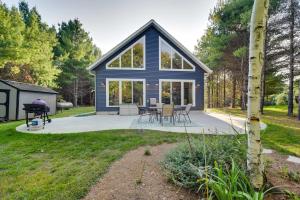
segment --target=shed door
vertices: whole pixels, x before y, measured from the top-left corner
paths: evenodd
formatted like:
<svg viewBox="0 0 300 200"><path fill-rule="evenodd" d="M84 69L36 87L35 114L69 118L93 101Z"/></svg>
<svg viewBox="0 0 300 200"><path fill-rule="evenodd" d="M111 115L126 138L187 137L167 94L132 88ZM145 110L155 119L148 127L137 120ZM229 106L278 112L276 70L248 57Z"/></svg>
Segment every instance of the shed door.
<svg viewBox="0 0 300 200"><path fill-rule="evenodd" d="M8 120L9 104L9 90L0 90L0 120Z"/></svg>

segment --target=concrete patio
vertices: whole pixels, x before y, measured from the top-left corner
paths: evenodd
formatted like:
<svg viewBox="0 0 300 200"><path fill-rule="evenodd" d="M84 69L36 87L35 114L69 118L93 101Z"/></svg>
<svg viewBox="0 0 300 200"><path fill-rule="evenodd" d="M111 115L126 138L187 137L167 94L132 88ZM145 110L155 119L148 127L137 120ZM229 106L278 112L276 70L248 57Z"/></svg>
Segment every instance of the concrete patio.
<svg viewBox="0 0 300 200"><path fill-rule="evenodd" d="M192 133L221 134L235 134L236 130L241 133L245 133L245 119L224 114L214 113L209 113L198 111L192 111L190 115L192 122L191 124L187 123L185 127L183 123L175 123L175 125L167 122L163 126L157 122L151 123L150 124L148 116L143 117L140 123L138 120L139 116L130 116L108 115L104 115L78 116L53 119L51 123L47 123L44 129L36 131L28 131L25 123L19 126L15 129L20 132L31 133L47 133L51 134L72 133L76 133L93 131L97 131L117 129L147 129L171 132L185 132L185 128L186 128L187 132ZM263 130L266 126L265 124L261 124Z"/></svg>

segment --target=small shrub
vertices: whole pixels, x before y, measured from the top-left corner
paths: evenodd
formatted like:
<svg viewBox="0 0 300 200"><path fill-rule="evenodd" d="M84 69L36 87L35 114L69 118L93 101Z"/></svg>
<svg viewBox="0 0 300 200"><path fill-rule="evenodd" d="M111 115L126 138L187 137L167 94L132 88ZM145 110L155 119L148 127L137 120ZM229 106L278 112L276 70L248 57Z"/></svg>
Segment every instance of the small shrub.
<svg viewBox="0 0 300 200"><path fill-rule="evenodd" d="M288 101L288 98L286 94L284 93L280 93L282 94L279 94L275 97L276 101L276 105L287 105Z"/></svg>
<svg viewBox="0 0 300 200"><path fill-rule="evenodd" d="M280 171L281 177L286 179L287 178L288 178L289 169L287 165L283 165L285 166L280 167Z"/></svg>
<svg viewBox="0 0 300 200"><path fill-rule="evenodd" d="M300 183L300 172L296 172L290 171L288 173L289 180L293 181L297 183Z"/></svg>
<svg viewBox="0 0 300 200"><path fill-rule="evenodd" d="M151 154L151 152L149 148L146 148L144 152L145 157L146 156L150 156Z"/></svg>
<svg viewBox="0 0 300 200"><path fill-rule="evenodd" d="M212 173L215 162L218 162L219 166L225 169L230 169L232 159L242 170L246 170L246 165L245 161L246 155L246 144L245 140L239 140L234 136L218 137L214 136L204 137L200 139L193 139L190 147L188 143L181 144L167 154L164 161L162 163L167 175L171 181L180 186L197 190L200 184Z"/></svg>

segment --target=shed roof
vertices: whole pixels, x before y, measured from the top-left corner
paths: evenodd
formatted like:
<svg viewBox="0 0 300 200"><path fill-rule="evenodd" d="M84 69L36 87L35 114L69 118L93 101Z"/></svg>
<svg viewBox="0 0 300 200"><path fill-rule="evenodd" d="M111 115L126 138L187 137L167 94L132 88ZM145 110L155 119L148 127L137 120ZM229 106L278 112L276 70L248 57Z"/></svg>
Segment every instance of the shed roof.
<svg viewBox="0 0 300 200"><path fill-rule="evenodd" d="M151 19L150 21L143 26L128 37L111 50L105 54L98 60L90 66L89 65L88 70L92 71L105 61L108 58L124 46L141 33L143 32L150 27L153 26L163 35L167 38L172 42L197 64L207 73L212 73L212 70L203 63L194 55L178 41L170 34L158 24L155 20Z"/></svg>
<svg viewBox="0 0 300 200"><path fill-rule="evenodd" d="M0 81L10 86L22 91L33 92L48 93L52 94L56 94L59 93L49 88L37 85L26 83L14 81L8 80L4 80L0 79Z"/></svg>

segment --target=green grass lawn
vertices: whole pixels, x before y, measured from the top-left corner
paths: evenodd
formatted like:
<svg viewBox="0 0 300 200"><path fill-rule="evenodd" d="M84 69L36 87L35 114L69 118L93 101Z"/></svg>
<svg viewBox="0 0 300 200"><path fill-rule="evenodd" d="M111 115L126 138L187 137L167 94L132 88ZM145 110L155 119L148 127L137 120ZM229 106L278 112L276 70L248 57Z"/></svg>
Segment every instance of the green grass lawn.
<svg viewBox="0 0 300 200"><path fill-rule="evenodd" d="M96 132L92 132L80 134L47 135L37 134L29 134L19 133L15 131L17 125L24 123L24 121L15 121L17 122L0 123L0 199L80 199L88 192L90 188L108 168L111 163L128 151L143 145L154 145L166 142L175 142L183 139L185 134L167 133L163 133L156 131L146 131L142 133L134 130L120 130ZM72 115L93 111L91 107L68 110L51 117L59 117Z"/></svg>
<svg viewBox="0 0 300 200"><path fill-rule="evenodd" d="M262 132L262 139L264 147L272 148L281 152L295 155L300 156L300 121L297 120L296 117L287 117L287 106L266 106L264 115L262 115L262 121L268 125L267 129ZM238 108L233 109L229 108L224 109L212 109L213 111L230 113L234 115L246 117L246 112L242 111ZM296 114L296 107L295 112Z"/></svg>
<svg viewBox="0 0 300 200"><path fill-rule="evenodd" d="M94 106L90 106L88 107L78 107L67 110L63 110L63 112L59 111L57 111L56 115L52 116L56 118L62 117L73 116L85 113L95 112L95 108Z"/></svg>
<svg viewBox="0 0 300 200"><path fill-rule="evenodd" d="M185 139L185 134L181 134L152 131L120 130L92 132L79 134L63 134L59 135L43 134L31 134L19 133L15 131L15 127L25 122L23 121L16 121L7 123L0 123L0 199L79 199L85 196L91 187L106 171L112 162L118 159L128 151L143 145L153 145L181 141ZM287 118L280 108L268 107L263 119L269 126L263 135L263 141L266 146L285 152L299 155L299 143L300 139L299 135L300 125L294 118ZM68 110L53 116L51 118L71 116L94 111L94 107L81 107ZM246 115L237 109L221 110L238 115Z"/></svg>

